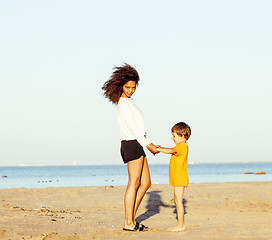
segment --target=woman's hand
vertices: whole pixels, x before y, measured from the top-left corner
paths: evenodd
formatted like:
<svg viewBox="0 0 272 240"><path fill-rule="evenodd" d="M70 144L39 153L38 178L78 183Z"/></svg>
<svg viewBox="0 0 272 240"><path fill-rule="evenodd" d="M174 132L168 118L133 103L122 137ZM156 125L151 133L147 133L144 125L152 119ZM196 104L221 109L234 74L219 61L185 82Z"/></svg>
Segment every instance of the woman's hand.
<svg viewBox="0 0 272 240"><path fill-rule="evenodd" d="M151 143L145 147L149 150L149 151L155 155L156 154L160 152L158 151L157 148L158 147L160 146L157 146L152 143Z"/></svg>

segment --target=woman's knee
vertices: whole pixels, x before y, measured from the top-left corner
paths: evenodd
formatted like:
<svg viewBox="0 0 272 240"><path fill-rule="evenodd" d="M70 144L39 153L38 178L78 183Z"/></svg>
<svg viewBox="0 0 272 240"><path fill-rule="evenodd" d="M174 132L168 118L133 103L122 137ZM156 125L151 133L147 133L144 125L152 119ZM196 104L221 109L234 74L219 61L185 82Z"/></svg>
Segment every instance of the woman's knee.
<svg viewBox="0 0 272 240"><path fill-rule="evenodd" d="M130 187L136 189L138 188L140 183L140 179L136 178L138 179L130 179L128 182L128 187Z"/></svg>
<svg viewBox="0 0 272 240"><path fill-rule="evenodd" d="M146 189L146 190L150 188L151 184L151 181L149 180L145 180L147 181L142 181L141 184L142 187Z"/></svg>

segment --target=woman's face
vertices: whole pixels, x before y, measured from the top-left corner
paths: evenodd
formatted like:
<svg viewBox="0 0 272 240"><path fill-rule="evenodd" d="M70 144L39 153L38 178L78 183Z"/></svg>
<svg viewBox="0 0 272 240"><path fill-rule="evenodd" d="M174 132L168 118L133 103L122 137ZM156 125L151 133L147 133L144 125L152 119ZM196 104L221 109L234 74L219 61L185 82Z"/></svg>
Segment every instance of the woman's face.
<svg viewBox="0 0 272 240"><path fill-rule="evenodd" d="M123 92L121 96L122 97L126 98L130 98L134 93L136 89L136 82L134 81L128 81L127 83L123 85Z"/></svg>

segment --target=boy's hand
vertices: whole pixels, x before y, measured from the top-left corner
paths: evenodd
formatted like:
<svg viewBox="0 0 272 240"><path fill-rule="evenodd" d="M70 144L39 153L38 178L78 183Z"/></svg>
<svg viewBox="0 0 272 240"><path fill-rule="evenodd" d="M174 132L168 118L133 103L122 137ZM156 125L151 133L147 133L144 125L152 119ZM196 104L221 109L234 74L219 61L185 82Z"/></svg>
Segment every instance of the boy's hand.
<svg viewBox="0 0 272 240"><path fill-rule="evenodd" d="M157 153L160 153L159 147L160 149L161 145L155 145L155 150L156 148ZM155 154L154 153L154 155L155 155Z"/></svg>
<svg viewBox="0 0 272 240"><path fill-rule="evenodd" d="M152 153L153 153L154 156L156 154L160 152L158 151L157 150L157 146L152 143L150 143L150 144L146 146L148 150Z"/></svg>
<svg viewBox="0 0 272 240"><path fill-rule="evenodd" d="M160 151L161 145L156 145L156 149L159 153Z"/></svg>

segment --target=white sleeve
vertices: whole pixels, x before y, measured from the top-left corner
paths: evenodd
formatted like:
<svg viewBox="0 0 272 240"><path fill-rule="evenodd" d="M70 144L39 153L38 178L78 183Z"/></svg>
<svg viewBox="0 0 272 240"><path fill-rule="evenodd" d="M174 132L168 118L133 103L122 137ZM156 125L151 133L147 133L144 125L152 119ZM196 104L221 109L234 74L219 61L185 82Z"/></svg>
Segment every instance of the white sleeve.
<svg viewBox="0 0 272 240"><path fill-rule="evenodd" d="M151 143L152 141L146 136L144 128L144 123L143 118L137 118L137 114L135 117L135 114L133 110L133 106L129 103L127 104L121 105L119 109L119 114L127 128L130 132L140 144L144 147L145 147ZM142 126L142 130L141 128Z"/></svg>

